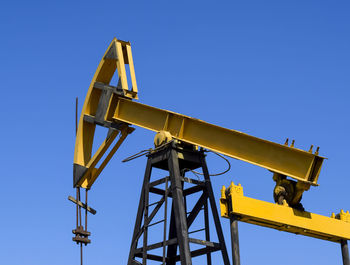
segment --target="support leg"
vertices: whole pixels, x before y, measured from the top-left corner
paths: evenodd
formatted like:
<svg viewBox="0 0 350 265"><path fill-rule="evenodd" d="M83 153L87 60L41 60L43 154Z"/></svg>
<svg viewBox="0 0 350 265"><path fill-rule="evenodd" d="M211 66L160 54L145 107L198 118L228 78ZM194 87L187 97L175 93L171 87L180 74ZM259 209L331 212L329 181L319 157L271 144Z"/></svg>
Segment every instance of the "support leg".
<svg viewBox="0 0 350 265"><path fill-rule="evenodd" d="M348 245L347 240L342 240L341 243L341 249L342 253L343 265L350 265L349 254Z"/></svg>
<svg viewBox="0 0 350 265"><path fill-rule="evenodd" d="M204 205L204 215L205 231L205 235L206 241L210 241L210 235L209 224L208 207L208 201L206 198ZM212 265L211 253L207 253L207 265Z"/></svg>
<svg viewBox="0 0 350 265"><path fill-rule="evenodd" d="M230 224L231 236L232 254L233 265L240 265L240 258L239 243L238 226L238 222L232 214L230 217Z"/></svg>
<svg viewBox="0 0 350 265"><path fill-rule="evenodd" d="M143 239L143 250L142 265L146 265L147 263L147 248L148 230L149 221L148 217L149 201L149 182L147 182L146 184L145 182L144 193L144 220Z"/></svg>
<svg viewBox="0 0 350 265"><path fill-rule="evenodd" d="M175 265L176 261L175 262L175 257L177 253L177 244L172 244L174 245L169 245L167 249L167 260L166 265ZM175 224L174 207L174 202L172 205L170 221L169 232L169 240L176 238L176 228Z"/></svg>
<svg viewBox="0 0 350 265"><path fill-rule="evenodd" d="M175 221L177 233L178 242L180 254L181 265L192 265L188 234L187 219L184 204L183 195L183 191L180 171L177 153L174 149L170 149L170 155L168 160L168 164L171 182L172 183L171 187L175 217Z"/></svg>
<svg viewBox="0 0 350 265"><path fill-rule="evenodd" d="M204 155L202 155L201 158L202 168L205 180L205 183L208 194L210 204L217 233L219 241L221 246L221 250L224 263L224 265L230 265L229 259L225 242L222 229L219 218L218 210L217 209L213 191L211 183L207 166L205 160Z"/></svg>
<svg viewBox="0 0 350 265"><path fill-rule="evenodd" d="M163 250L162 265L166 265L166 245L165 245L167 237L167 227L168 209L168 177L166 180L165 186L165 190L164 207L164 216L163 233Z"/></svg>
<svg viewBox="0 0 350 265"><path fill-rule="evenodd" d="M135 251L137 247L138 240L142 232L141 229L142 218L144 209L144 204L145 188L149 181L151 173L152 168L151 163L151 159L148 159L145 173L144 180L142 188L137 214L131 245L128 261L128 265L132 265L134 264L133 260L134 260Z"/></svg>

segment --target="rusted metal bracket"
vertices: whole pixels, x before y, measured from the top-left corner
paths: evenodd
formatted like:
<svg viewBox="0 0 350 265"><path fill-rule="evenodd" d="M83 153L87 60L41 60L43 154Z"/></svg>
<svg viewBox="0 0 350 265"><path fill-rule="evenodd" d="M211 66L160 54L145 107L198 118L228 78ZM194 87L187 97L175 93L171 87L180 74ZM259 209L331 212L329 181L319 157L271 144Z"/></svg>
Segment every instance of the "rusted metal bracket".
<svg viewBox="0 0 350 265"><path fill-rule="evenodd" d="M83 230L85 229L81 226L80 226L76 229L72 230L72 233L76 235L72 240L76 242L77 244L82 243L86 245L92 242L91 241L91 240L87 238L92 234L90 232Z"/></svg>
<svg viewBox="0 0 350 265"><path fill-rule="evenodd" d="M94 215L98 212L97 211L89 206L88 206L84 203L80 201L77 201L74 197L70 196L68 196L68 200L72 201L73 203L77 204L84 209L85 209L89 212Z"/></svg>

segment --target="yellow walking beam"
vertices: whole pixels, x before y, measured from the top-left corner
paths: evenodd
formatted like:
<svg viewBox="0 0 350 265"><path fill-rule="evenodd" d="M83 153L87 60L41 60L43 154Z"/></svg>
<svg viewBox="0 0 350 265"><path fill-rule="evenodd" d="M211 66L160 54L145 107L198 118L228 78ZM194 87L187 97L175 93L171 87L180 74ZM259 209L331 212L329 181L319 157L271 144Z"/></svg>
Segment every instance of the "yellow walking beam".
<svg viewBox="0 0 350 265"><path fill-rule="evenodd" d="M240 185L234 185L232 182L230 186L227 190L224 185L222 189L220 202L221 216L230 219L230 215L234 215L236 220L283 231L340 243L341 241L350 239L350 213L342 211L336 216L332 213L332 217L328 217L294 209L286 205L279 205L243 196L243 187Z"/></svg>
<svg viewBox="0 0 350 265"><path fill-rule="evenodd" d="M118 134L112 130L122 131L122 142L132 130L129 126L134 125L157 132L162 131L168 131L175 138L184 142L200 146L237 159L262 167L277 173L291 177L309 185L317 185L317 181L324 158L309 152L257 138L237 131L224 128L193 118L165 110L132 101L132 99L137 99L137 88L134 67L132 59L130 43L114 39L110 45L101 61L90 85L83 107L79 123L75 146L74 165L74 187L90 188L102 170L94 168ZM99 150L96 154L92 154L92 148L96 125L107 127L111 131ZM115 72L118 76L118 86L109 85ZM130 73L130 84L129 86L126 72ZM125 70L129 65L129 71Z"/></svg>
<svg viewBox="0 0 350 265"><path fill-rule="evenodd" d="M156 108L119 97L116 99L114 113L112 117L115 121L124 122L157 132L162 131L168 131L175 138L185 142L203 147L228 156L254 164L280 174L286 175L301 181L316 185L323 160L323 158L314 154L305 151L257 138L237 131L224 128L193 118L165 110Z"/></svg>

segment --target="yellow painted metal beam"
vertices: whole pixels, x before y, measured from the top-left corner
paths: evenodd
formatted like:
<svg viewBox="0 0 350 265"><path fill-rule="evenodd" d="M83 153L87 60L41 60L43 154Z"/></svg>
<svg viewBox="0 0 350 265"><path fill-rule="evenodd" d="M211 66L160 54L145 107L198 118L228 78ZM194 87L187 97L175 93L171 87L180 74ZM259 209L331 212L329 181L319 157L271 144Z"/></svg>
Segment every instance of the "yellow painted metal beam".
<svg viewBox="0 0 350 265"><path fill-rule="evenodd" d="M90 176L85 179L81 186L83 187L90 188L102 171L106 166L110 160L124 141L126 138L134 129L129 127L125 127L125 128L121 130L121 134L120 137L115 144L111 150L103 161L100 165Z"/></svg>
<svg viewBox="0 0 350 265"><path fill-rule="evenodd" d="M286 175L301 181L316 185L317 181L324 158L306 151L279 144L248 135L241 132L224 128L193 118L166 110L160 109L119 97L114 99L114 103L110 107L109 113L113 112L112 119L115 121L120 121L145 128L146 129L158 132L163 130L170 132L173 137L185 142L203 147L237 159L242 160L281 174Z"/></svg>
<svg viewBox="0 0 350 265"><path fill-rule="evenodd" d="M95 153L86 166L87 167L87 171L85 173L86 176L90 176L93 170L104 154L113 142L117 136L119 132L114 130L110 136L111 137L106 138ZM78 183L78 185L81 185L83 183Z"/></svg>
<svg viewBox="0 0 350 265"><path fill-rule="evenodd" d="M175 138L184 142L200 146L223 154L267 169L293 178L312 185L316 185L324 158L306 151L260 139L237 131L224 128L193 118L132 101L132 99L137 99L137 87L130 43L115 39L109 46L100 63L92 80L82 109L76 138L74 158L74 185L89 188L94 182L101 170L94 169L96 164L112 143L111 141L116 135L112 134L112 139L106 139L96 154L92 153L96 124L108 127L113 127L121 130L120 126L136 125L156 132L167 131ZM111 86L110 82L116 73L119 81L117 86ZM127 71L130 75L131 89L128 84ZM128 127L127 134L123 134L123 140L132 130ZM126 72L126 65L130 67Z"/></svg>
<svg viewBox="0 0 350 265"><path fill-rule="evenodd" d="M335 242L339 242L342 240L350 240L350 213L342 211L339 216L331 215L334 217L328 217L308 212L300 211L292 208L287 205L280 205L258 200L244 196L242 186L231 183L230 187L227 189L223 186L221 193L220 206L221 212L221 216L227 218L232 214L240 221L271 228L279 230Z"/></svg>
<svg viewBox="0 0 350 265"><path fill-rule="evenodd" d="M98 169L95 168L96 165L103 156L118 134L118 131L113 132L101 145L96 153L92 155L92 149L94 141L96 122L91 122L84 119L86 116L94 118L100 104L100 100L103 94L102 89L94 87L96 83L100 83L109 85L115 73L119 81L120 89L126 98L137 99L137 89L136 80L131 50L130 43L114 38L100 62L92 80L85 99L80 118L76 138L74 156L74 165L87 169L82 176L79 176L79 182L74 185L86 188L90 188L93 183L112 156L107 157ZM134 130L129 127L122 126L121 133L121 137L115 146L113 154L123 141L125 140L126 136ZM129 71L132 87L133 88L129 89L126 72L126 65L129 65Z"/></svg>

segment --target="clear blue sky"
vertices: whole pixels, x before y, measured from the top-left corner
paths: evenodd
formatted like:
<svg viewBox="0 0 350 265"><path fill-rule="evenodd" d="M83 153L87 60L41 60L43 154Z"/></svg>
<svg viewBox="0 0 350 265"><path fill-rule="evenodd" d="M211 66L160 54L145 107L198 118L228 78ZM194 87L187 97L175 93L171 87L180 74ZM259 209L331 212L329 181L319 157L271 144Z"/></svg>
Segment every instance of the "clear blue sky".
<svg viewBox="0 0 350 265"><path fill-rule="evenodd" d="M1 166L0 263L8 265L76 265L79 261L79 249L71 240L71 230L75 224L74 206L66 198L72 194L72 168L74 145L74 103L77 95L82 103L98 63L110 42L114 37L131 41L141 102L174 111L280 143L287 137L295 139L297 148L308 149L310 145L320 146L320 154L329 158L324 164L319 181L320 187L313 188L304 195L303 202L307 210L324 215L350 208L348 159L350 127L349 122L350 48L350 1L236 1L226 2L190 1L150 1L144 2L108 1L8 1L0 5L0 50L1 106ZM145 157L122 165L122 159L152 145L154 133L138 128L125 143L95 184L90 194L91 205L99 212L89 220L89 229L92 233L92 244L85 249L85 264L125 264L127 258L145 164ZM340 247L336 244L240 223L240 236L242 264L341 264ZM273 183L270 172L242 162L233 160L230 174L212 179L217 203L222 185L228 185L231 180L242 183L246 195L272 202ZM226 165L214 157L208 157L210 172L220 171ZM221 219L228 246L230 241L228 220ZM222 264L219 256L215 256L216 264Z"/></svg>

